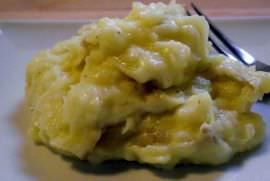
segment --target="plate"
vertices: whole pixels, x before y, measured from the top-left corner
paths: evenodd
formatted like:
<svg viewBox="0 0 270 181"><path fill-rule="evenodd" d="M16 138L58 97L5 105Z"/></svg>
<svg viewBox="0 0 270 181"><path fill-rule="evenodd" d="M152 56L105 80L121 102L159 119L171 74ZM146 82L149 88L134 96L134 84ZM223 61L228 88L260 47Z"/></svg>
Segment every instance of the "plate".
<svg viewBox="0 0 270 181"><path fill-rule="evenodd" d="M119 161L114 161L108 162L99 166L93 166L85 162L71 159L57 154L43 146L34 145L27 132L29 121L24 111L25 107L24 93L25 67L27 63L39 50L49 48L58 41L66 39L73 35L80 26L91 21L44 21L40 22L36 21L13 21L0 21L0 24L0 130L0 152L1 168L0 170L1 180L18 180L22 181L37 180L47 181L50 180L100 180L104 181L108 180L112 181L131 180L149 181L162 180L182 180L187 181L196 180L213 181L211 180L226 181L252 181L256 180L265 181L270 181L270 175L269 171L270 165L270 106L262 103L257 103L253 108L253 110L260 113L264 118L267 125L267 135L264 143L258 148L250 152L238 155L230 162L224 165L216 167L206 166L178 165L174 170L166 171L131 162ZM215 21L220 28L239 45L247 50L257 58L266 63L270 63L270 38L269 34L270 26L270 18L234 18L232 19L216 19Z"/></svg>

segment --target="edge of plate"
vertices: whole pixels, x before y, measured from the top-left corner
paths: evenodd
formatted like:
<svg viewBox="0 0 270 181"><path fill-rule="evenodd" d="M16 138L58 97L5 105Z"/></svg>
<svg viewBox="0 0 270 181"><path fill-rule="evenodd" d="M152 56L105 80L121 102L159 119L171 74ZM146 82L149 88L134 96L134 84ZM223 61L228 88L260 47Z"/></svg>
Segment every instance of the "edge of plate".
<svg viewBox="0 0 270 181"><path fill-rule="evenodd" d="M7 24L5 23L12 24L42 24L46 23L59 24L59 23L64 24L76 24L91 23L97 20L95 19L88 19L72 20L54 19L13 19L0 19L0 23L3 24ZM210 18L214 21L224 22L229 21L253 21L270 20L270 16L229 16L227 17L216 17Z"/></svg>

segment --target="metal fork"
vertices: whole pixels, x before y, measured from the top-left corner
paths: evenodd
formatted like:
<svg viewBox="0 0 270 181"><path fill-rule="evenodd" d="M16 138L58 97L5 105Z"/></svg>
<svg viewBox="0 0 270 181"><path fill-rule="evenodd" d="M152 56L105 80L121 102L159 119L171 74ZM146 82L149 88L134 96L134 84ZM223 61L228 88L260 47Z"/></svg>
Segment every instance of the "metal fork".
<svg viewBox="0 0 270 181"><path fill-rule="evenodd" d="M230 49L230 53L220 46L218 44L213 38L210 34L208 40L212 43L212 44L215 50L219 53L224 54L224 55L240 61L247 66L256 66L256 70L261 71L265 71L270 72L270 66L263 63L257 60L249 53L245 50L236 45L232 40L231 40L219 29L217 27L194 3L191 3L191 6L196 13L201 16L204 16L209 25L211 31L223 44L229 51ZM268 93L263 96L262 102L270 102L270 93ZM191 14L187 9L187 14L191 16Z"/></svg>
<svg viewBox="0 0 270 181"><path fill-rule="evenodd" d="M219 46L217 42L215 41L211 35L209 35L209 40L212 44L214 48L217 52L225 55L232 58L240 61L244 64L248 66L256 66L256 70L262 71L266 71L270 72L270 66L263 63L257 60L249 53L245 50L241 48L238 46L233 42L220 30L217 27L194 3L191 3L191 6L196 13L201 16L204 16L208 23L210 27L211 32L217 37L230 52L226 51L223 47ZM191 16L191 14L187 9L187 14Z"/></svg>

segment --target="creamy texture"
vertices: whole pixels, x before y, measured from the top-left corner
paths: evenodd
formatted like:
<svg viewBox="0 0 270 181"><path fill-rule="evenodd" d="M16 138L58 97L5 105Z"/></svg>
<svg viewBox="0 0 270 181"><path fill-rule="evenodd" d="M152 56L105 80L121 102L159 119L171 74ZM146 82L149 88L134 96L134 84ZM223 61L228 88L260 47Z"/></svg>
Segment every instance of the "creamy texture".
<svg viewBox="0 0 270 181"><path fill-rule="evenodd" d="M129 15L123 19L104 18L93 24L83 26L77 35L68 40L58 43L51 49L40 52L27 66L26 83L26 95L31 116L32 122L31 134L36 142L43 143L64 154L73 156L93 162L115 159L135 160L141 163L146 163L165 168L171 168L180 162L199 164L220 164L226 162L236 153L248 150L259 144L263 140L265 127L264 123L259 115L250 111L252 104L270 90L270 73L256 72L254 67L248 68L221 55L209 55L211 47L207 40L209 30L208 25L203 17L195 16L186 16L183 7L173 3L166 5L162 3L154 3L147 5L140 3L134 3L133 8Z"/></svg>

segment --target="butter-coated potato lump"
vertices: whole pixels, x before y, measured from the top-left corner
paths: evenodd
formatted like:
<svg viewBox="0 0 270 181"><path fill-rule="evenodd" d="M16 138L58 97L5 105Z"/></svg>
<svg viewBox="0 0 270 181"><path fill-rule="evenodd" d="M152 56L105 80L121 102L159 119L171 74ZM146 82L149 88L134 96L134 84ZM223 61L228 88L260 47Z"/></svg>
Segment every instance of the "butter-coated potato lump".
<svg viewBox="0 0 270 181"><path fill-rule="evenodd" d="M35 142L46 145L57 152L94 163L99 163L106 160L125 160L148 164L163 168L171 168L180 163L205 164L213 165L225 163L237 153L252 149L263 141L265 133L265 125L260 115L251 111L252 104L261 99L264 94L270 91L270 73L256 71L254 67L247 67L240 63L227 57L212 52L213 48L208 41L209 26L203 16L187 16L183 7L173 2L168 4L158 3L152 3L148 5L136 2L128 15L124 19L110 18L103 18L91 24L85 25L73 36L69 39L58 43L50 49L42 51L35 56L27 66L26 77L26 93L27 105L31 120L30 132Z"/></svg>

